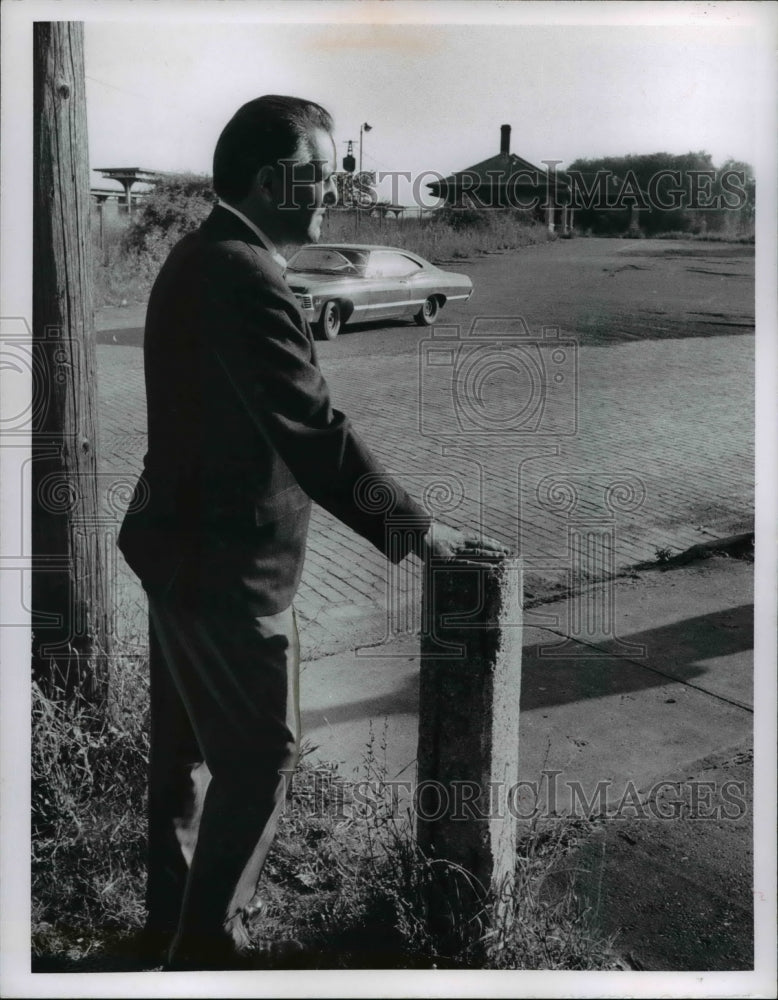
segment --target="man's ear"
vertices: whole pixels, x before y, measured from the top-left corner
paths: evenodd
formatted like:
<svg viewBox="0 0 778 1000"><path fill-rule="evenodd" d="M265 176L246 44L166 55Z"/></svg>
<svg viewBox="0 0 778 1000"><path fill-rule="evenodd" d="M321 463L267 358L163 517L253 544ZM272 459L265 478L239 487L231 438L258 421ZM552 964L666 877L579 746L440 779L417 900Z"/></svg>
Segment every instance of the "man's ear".
<svg viewBox="0 0 778 1000"><path fill-rule="evenodd" d="M277 188L278 182L278 178L272 165L265 165L260 168L255 176L253 184L253 190L264 200L273 201L277 201L279 196L279 192Z"/></svg>

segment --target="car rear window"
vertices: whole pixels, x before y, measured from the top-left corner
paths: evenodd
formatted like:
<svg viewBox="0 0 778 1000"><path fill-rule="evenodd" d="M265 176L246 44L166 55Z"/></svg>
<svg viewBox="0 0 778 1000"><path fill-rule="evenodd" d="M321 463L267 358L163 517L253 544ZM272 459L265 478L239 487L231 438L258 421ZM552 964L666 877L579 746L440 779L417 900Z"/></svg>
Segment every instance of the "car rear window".
<svg viewBox="0 0 778 1000"><path fill-rule="evenodd" d="M288 266L291 271L321 271L331 273L352 273L363 268L368 256L366 252L346 249L337 249L325 247L305 247L298 251L290 260Z"/></svg>
<svg viewBox="0 0 778 1000"><path fill-rule="evenodd" d="M368 275L378 277L405 277L421 269L422 265L416 261L402 254L386 251L376 251L372 253L368 270Z"/></svg>

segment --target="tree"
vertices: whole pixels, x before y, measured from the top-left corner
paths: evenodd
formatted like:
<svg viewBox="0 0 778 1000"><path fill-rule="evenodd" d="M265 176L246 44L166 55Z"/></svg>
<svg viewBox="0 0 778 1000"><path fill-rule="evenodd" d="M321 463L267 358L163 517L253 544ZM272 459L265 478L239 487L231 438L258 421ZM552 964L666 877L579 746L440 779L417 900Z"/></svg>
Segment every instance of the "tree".
<svg viewBox="0 0 778 1000"><path fill-rule="evenodd" d="M658 153L576 160L568 168L567 175L578 174L589 190L607 193L606 205L600 197L582 207L575 213L578 225L600 233L625 231L628 214L619 197L628 188L641 191L640 227L649 234L673 231L700 233L752 225L754 197L753 173L749 165L731 160L716 169L708 152L699 151L682 154ZM608 181L606 186L595 187L595 178Z"/></svg>
<svg viewBox="0 0 778 1000"><path fill-rule="evenodd" d="M95 701L106 692L108 637L102 534L110 523L102 517L98 502L95 349L92 309L89 208L89 179L82 24L67 22L35 22L34 27L34 157L33 328L32 341L34 397L39 397L32 416L32 630L33 676L50 695L80 693Z"/></svg>
<svg viewBox="0 0 778 1000"><path fill-rule="evenodd" d="M123 247L131 253L150 256L160 266L174 245L186 234L197 228L209 214L217 200L210 176L190 173L172 173L162 176L155 182L153 190L144 198L141 209L134 217L124 236Z"/></svg>
<svg viewBox="0 0 778 1000"><path fill-rule="evenodd" d="M337 205L343 208L353 209L351 208L372 209L377 205L378 199L375 188L376 176L374 171L364 171L356 173L338 172L334 175L337 187L338 197Z"/></svg>

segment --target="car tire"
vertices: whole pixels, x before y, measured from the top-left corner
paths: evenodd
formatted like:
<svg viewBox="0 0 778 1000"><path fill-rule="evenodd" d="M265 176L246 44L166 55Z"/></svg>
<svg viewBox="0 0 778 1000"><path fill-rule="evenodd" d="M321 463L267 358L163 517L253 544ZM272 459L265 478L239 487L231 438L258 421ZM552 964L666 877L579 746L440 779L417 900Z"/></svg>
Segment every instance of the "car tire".
<svg viewBox="0 0 778 1000"><path fill-rule="evenodd" d="M416 314L415 319L416 323L421 326L429 326L433 324L437 318L440 310L440 305L439 300L433 296L426 299L420 311Z"/></svg>
<svg viewBox="0 0 778 1000"><path fill-rule="evenodd" d="M342 326L342 317L340 305L336 300L329 300L324 305L317 326L320 340L334 340L338 335Z"/></svg>

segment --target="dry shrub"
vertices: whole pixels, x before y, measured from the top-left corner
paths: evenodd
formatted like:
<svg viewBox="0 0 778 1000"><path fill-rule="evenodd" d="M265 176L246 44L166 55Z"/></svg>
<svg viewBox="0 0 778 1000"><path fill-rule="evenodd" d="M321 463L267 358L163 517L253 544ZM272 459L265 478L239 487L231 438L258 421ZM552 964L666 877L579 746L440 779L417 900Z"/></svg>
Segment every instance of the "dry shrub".
<svg viewBox="0 0 778 1000"><path fill-rule="evenodd" d="M106 936L141 925L143 915L142 894L145 865L145 803L148 751L145 664L134 662L123 666L124 682L114 690L107 705L96 707L77 695L67 700L51 700L33 683L31 778L32 806L32 860L31 875L34 959L57 953L81 956L99 947Z"/></svg>

